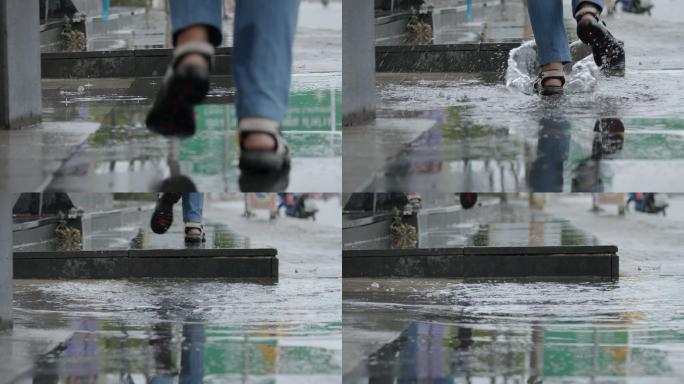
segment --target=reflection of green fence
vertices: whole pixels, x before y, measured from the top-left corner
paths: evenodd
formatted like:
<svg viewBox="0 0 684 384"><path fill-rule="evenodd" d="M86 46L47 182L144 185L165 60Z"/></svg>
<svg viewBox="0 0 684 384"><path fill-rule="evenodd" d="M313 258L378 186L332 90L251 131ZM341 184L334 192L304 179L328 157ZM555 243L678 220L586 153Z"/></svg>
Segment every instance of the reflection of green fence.
<svg viewBox="0 0 684 384"><path fill-rule="evenodd" d="M206 331L206 339L212 341L204 346L204 371L206 375L266 375L278 373L295 374L339 374L341 370L340 362L340 351L323 347L302 346L294 345L281 345L278 337L271 334L274 330L269 328L263 336L255 333L248 337L246 333L239 336L226 336L225 332L230 334L237 330L223 327L208 327Z"/></svg>
<svg viewBox="0 0 684 384"><path fill-rule="evenodd" d="M341 90L335 89L329 90L318 90L294 93L290 97L288 112L282 124L283 131L335 132L341 130L342 118ZM223 128L230 131L235 130L237 122L234 104L224 105L200 105L195 110L198 130Z"/></svg>
<svg viewBox="0 0 684 384"><path fill-rule="evenodd" d="M336 89L300 92L292 94L287 116L282 124L282 129L293 154L299 157L332 157L341 155L341 140L339 136L342 124L341 103L341 91ZM197 174L216 175L231 167L231 162L237 161L238 148L235 136L237 121L234 105L205 104L195 108L197 133L191 138L180 142L179 160L183 163L183 171Z"/></svg>

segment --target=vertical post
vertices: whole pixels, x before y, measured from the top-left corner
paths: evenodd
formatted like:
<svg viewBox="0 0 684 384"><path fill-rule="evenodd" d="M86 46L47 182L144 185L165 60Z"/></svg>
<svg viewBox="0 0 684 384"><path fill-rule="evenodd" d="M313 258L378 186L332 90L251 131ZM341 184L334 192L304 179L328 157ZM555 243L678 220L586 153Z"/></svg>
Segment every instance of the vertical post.
<svg viewBox="0 0 684 384"><path fill-rule="evenodd" d="M343 0L342 20L343 24L342 38L343 42L343 125L347 126L357 124L375 117L376 102L375 85L375 26L374 1L366 0Z"/></svg>
<svg viewBox="0 0 684 384"><path fill-rule="evenodd" d="M12 278L13 274L12 243L12 217L11 213L12 209L13 201L12 195L8 193L0 193L0 330L12 327L12 313L13 283Z"/></svg>
<svg viewBox="0 0 684 384"><path fill-rule="evenodd" d="M467 22L472 22L473 18L473 1L471 0L467 0Z"/></svg>
<svg viewBox="0 0 684 384"><path fill-rule="evenodd" d="M0 1L0 129L13 129L39 123L41 118L41 80L40 57L40 1Z"/></svg>

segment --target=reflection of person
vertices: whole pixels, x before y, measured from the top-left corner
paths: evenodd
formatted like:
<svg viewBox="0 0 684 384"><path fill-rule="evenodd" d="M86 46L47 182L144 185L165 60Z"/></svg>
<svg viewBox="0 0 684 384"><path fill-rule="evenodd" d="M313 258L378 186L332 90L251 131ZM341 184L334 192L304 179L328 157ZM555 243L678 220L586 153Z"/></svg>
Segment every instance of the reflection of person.
<svg viewBox="0 0 684 384"><path fill-rule="evenodd" d="M166 193L160 194L153 214L151 220L151 227L154 232L158 234L163 234L169 229L173 221L173 207L182 197L183 215L183 220L185 224L185 241L189 243L197 243L206 241L202 223L203 219L203 207L204 197L202 193L196 192L190 192L186 193Z"/></svg>
<svg viewBox="0 0 684 384"><path fill-rule="evenodd" d="M537 45L538 59L541 70L534 89L542 95L550 95L562 93L565 81L563 69L563 64L571 62L571 58L568 40L563 21L562 0L528 0L528 9L533 31ZM601 68L605 70L624 70L625 55L622 45L608 30L605 24L599 17L604 5L604 0L572 0L572 7L577 25L577 35L585 43L591 45L595 62Z"/></svg>
<svg viewBox="0 0 684 384"><path fill-rule="evenodd" d="M289 167L288 147L280 132L279 127L286 114L289 93L292 61L292 48L297 20L299 0L237 0L235 9L234 42L232 66L237 91L236 102L240 148L240 168L246 172L276 172ZM159 92L146 120L148 128L164 135L184 137L194 134L195 129L193 107L204 99L209 89L209 72L215 47L222 43L222 0L170 0L173 35L175 50Z"/></svg>

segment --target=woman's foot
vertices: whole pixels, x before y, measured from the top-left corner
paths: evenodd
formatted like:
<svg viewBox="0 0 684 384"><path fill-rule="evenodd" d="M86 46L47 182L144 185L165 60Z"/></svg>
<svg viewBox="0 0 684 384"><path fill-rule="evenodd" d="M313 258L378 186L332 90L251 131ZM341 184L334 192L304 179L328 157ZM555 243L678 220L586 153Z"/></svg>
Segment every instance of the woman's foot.
<svg viewBox="0 0 684 384"><path fill-rule="evenodd" d="M600 19L600 11L594 4L585 2L580 5L575 15L577 23L577 34L581 41L591 46L595 63L603 70L617 74L623 74L625 66L625 53L623 43L614 37L607 28L606 24Z"/></svg>
<svg viewBox="0 0 684 384"><path fill-rule="evenodd" d="M243 172L253 174L279 173L288 169L290 163L288 146L280 131L278 122L265 118L250 117L241 119L238 125L240 145L240 158L239 167Z"/></svg>
<svg viewBox="0 0 684 384"><path fill-rule="evenodd" d="M195 133L194 106L203 101L209 89L209 77L210 65L214 50L213 46L208 43L208 30L204 27L197 26L186 29L178 35L177 44L173 57L152 108L148 114L146 121L148 128L153 131L168 136L188 137Z"/></svg>
<svg viewBox="0 0 684 384"><path fill-rule="evenodd" d="M562 62L553 62L544 65L537 79L534 84L534 88L536 92L544 96L562 94L565 81Z"/></svg>
<svg viewBox="0 0 684 384"><path fill-rule="evenodd" d="M162 193L159 197L150 222L151 229L158 234L162 234L166 232L172 224L173 220L173 206L181 197L181 193Z"/></svg>
<svg viewBox="0 0 684 384"><path fill-rule="evenodd" d="M196 223L185 223L185 243L196 243L205 242L206 238L204 233L202 224Z"/></svg>

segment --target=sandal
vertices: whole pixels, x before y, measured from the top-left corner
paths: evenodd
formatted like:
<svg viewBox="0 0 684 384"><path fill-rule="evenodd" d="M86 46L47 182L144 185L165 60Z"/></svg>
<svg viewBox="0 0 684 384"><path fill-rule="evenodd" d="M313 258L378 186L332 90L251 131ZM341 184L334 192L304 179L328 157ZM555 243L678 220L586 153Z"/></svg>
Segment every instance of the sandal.
<svg viewBox="0 0 684 384"><path fill-rule="evenodd" d="M181 193L162 193L158 200L150 222L150 226L153 232L157 234L164 234L171 227L173 220L173 205L178 202L181 197Z"/></svg>
<svg viewBox="0 0 684 384"><path fill-rule="evenodd" d="M552 70L548 70L546 71L542 70L534 83L534 88L535 92L541 95L545 96L554 95L558 95L563 94L563 88L565 81L564 73L563 69L556 69ZM561 86L549 85L544 85L545 81L550 79L557 79L561 81Z"/></svg>
<svg viewBox="0 0 684 384"><path fill-rule="evenodd" d="M190 42L177 47L174 54L152 108L147 115L146 124L151 131L167 136L186 137L192 136L195 131L194 111L193 107L203 101L209 90L209 76L214 49L211 44L203 42ZM208 63L207 67L191 64L179 63L188 54L199 54L205 57Z"/></svg>
<svg viewBox="0 0 684 384"><path fill-rule="evenodd" d="M203 225L199 223L185 223L185 243L198 243L206 241L206 237L203 229ZM194 229L198 229L199 233L190 234L190 231Z"/></svg>
<svg viewBox="0 0 684 384"><path fill-rule="evenodd" d="M581 41L591 46L592 48L594 60L597 66L603 70L620 74L624 74L625 64L625 58L624 43L613 36L608 29L604 21L600 20L600 12L596 9L592 7L586 7L576 12L575 17L577 24L577 35ZM582 17L588 14L592 15L593 20L582 20Z"/></svg>
<svg viewBox="0 0 684 384"><path fill-rule="evenodd" d="M258 174L271 173L276 173L288 170L290 165L289 148L277 124L267 119L255 118L248 118L240 121L238 125L240 148L239 168L246 173ZM244 140L248 135L253 133L263 133L271 135L275 142L275 149L269 150L249 150L244 148Z"/></svg>

